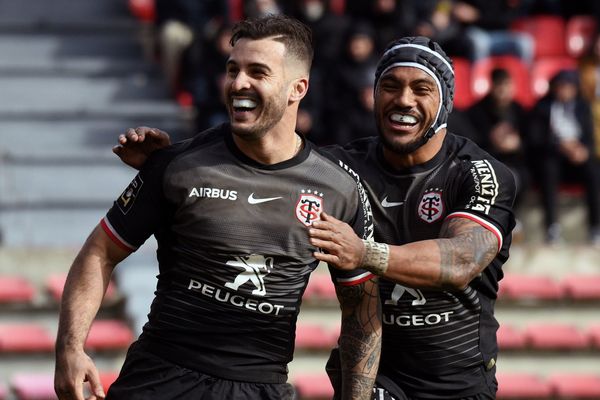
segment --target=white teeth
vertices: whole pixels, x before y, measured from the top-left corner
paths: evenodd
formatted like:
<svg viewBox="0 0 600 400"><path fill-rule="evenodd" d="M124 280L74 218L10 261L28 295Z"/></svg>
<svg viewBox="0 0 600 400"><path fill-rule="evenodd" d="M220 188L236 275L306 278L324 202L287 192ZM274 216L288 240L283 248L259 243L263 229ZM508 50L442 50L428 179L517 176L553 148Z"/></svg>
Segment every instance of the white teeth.
<svg viewBox="0 0 600 400"><path fill-rule="evenodd" d="M407 124L415 124L419 121L413 116L405 114L404 114L393 113L390 117L391 120L395 122Z"/></svg>
<svg viewBox="0 0 600 400"><path fill-rule="evenodd" d="M232 105L236 108L254 108L258 105L257 104L256 102L250 99L233 99Z"/></svg>

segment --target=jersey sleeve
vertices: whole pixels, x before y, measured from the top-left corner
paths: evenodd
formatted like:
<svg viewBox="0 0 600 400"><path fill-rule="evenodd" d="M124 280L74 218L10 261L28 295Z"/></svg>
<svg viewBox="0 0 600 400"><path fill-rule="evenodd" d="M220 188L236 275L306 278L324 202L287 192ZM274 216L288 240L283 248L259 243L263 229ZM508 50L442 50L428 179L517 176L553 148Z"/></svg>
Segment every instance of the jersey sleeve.
<svg viewBox="0 0 600 400"><path fill-rule="evenodd" d="M353 220L348 222L352 227L355 233L364 240L373 240L374 234L374 221L371 206L365 189L361 182L360 177L351 169L347 165L340 161L339 164L354 180L356 184L356 198L357 210ZM344 286L350 286L359 284L368 280L372 279L375 275L369 271L361 269L357 269L350 271L345 271L329 266L329 268L334 284Z"/></svg>
<svg viewBox="0 0 600 400"><path fill-rule="evenodd" d="M166 165L160 156L149 158L140 171L115 201L113 205L101 222L101 227L117 245L129 251L135 251L154 233L159 229L166 213L169 208L164 195L162 182Z"/></svg>
<svg viewBox="0 0 600 400"><path fill-rule="evenodd" d="M478 223L493 233L498 238L498 250L502 248L505 235L509 235L514 226L514 214L512 208L516 191L514 176L505 165L493 159L468 160L465 175L458 191L459 195L454 209L450 211L446 218L466 218Z"/></svg>

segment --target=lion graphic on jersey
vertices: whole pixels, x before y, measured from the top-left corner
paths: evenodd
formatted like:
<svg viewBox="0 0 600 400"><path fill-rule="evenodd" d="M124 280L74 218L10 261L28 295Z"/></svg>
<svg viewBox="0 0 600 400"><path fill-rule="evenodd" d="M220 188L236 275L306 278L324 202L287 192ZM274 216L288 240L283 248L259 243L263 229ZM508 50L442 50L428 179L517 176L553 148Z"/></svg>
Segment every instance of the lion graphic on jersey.
<svg viewBox="0 0 600 400"><path fill-rule="evenodd" d="M232 289L237 291L239 287L249 281L256 287L252 292L253 295L262 296L266 296L266 289L264 281L264 276L271 272L273 268L273 258L252 254L254 255L236 257L225 264L244 269L236 277L234 281L225 283L225 287Z"/></svg>

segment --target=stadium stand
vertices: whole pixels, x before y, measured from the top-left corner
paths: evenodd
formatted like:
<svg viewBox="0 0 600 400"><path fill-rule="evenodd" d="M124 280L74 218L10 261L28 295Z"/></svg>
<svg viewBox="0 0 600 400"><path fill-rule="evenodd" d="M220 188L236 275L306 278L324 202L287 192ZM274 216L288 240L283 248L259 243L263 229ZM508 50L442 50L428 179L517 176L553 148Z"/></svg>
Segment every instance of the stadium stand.
<svg viewBox="0 0 600 400"><path fill-rule="evenodd" d="M569 18L566 23L566 50L568 55L575 58L579 57L588 52L593 43L593 40L597 34L598 22L593 16L585 15L576 15Z"/></svg>
<svg viewBox="0 0 600 400"><path fill-rule="evenodd" d="M0 276L0 304L9 303L20 303L32 301L35 289L31 283L24 278L19 276Z"/></svg>
<svg viewBox="0 0 600 400"><path fill-rule="evenodd" d="M490 87L491 73L494 68L503 68L507 70L513 79L515 86L520 89L516 91L515 98L523 107L530 107L533 103L533 97L530 88L530 74L529 67L519 58L515 56L506 55L504 56L494 56L479 60L472 65L471 77L472 92L475 100L482 98L489 91Z"/></svg>
<svg viewBox="0 0 600 400"><path fill-rule="evenodd" d="M561 57L566 55L565 32L565 21L563 17L552 15L537 15L520 18L512 22L510 29L513 31L527 33L531 35L534 41L535 47L534 59L546 57Z"/></svg>

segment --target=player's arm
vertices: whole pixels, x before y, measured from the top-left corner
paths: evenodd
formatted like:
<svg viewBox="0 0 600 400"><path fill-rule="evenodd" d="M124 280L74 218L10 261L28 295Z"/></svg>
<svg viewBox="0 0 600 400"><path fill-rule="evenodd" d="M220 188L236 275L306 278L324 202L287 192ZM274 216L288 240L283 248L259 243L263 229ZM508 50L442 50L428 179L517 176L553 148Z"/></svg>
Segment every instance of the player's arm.
<svg viewBox="0 0 600 400"><path fill-rule="evenodd" d="M156 150L170 145L171 141L168 133L156 128L144 127L138 127L129 129L118 137L118 145L113 147L113 152L126 164L136 169L140 169L150 155Z"/></svg>
<svg viewBox="0 0 600 400"><path fill-rule="evenodd" d="M336 285L336 291L341 307L341 328L339 342L340 363L342 373L341 392L341 399L370 399L372 395L372 389L375 382L380 355L381 341L381 320L380 303L376 279L371 279L356 285L348 286Z"/></svg>
<svg viewBox="0 0 600 400"><path fill-rule="evenodd" d="M496 234L479 223L468 218L458 217L446 219L441 229L439 238L414 242L399 246L395 246L361 240L348 225L328 215L321 215L321 221L314 222L309 232L312 244L326 251L326 253L315 253L316 258L340 269L349 270L360 268L369 270L387 279L415 288L463 289L489 265L499 251L500 238Z"/></svg>
<svg viewBox="0 0 600 400"><path fill-rule="evenodd" d="M84 351L84 346L91 324L99 309L114 268L117 264L130 254L130 251L121 248L106 234L99 224L89 236L70 268L66 282L61 304L56 345L55 390L59 399L72 399L83 400L83 381L89 381L93 394L91 398L104 398L104 393L99 379L98 372L92 360Z"/></svg>

